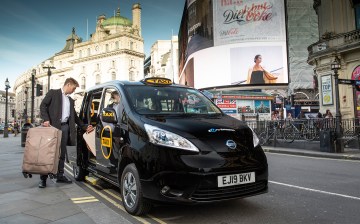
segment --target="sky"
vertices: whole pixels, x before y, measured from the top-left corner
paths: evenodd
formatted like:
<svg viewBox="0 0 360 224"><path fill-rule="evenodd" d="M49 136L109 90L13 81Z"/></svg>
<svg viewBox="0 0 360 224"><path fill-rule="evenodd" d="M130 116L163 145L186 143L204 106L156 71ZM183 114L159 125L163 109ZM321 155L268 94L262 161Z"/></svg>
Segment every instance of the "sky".
<svg viewBox="0 0 360 224"><path fill-rule="evenodd" d="M18 77L28 70L62 50L66 42L66 37L70 35L73 27L75 27L76 34L85 41L87 40L89 35L95 31L96 21L98 16L104 14L108 18L113 16L117 8L120 7L120 15L132 20L132 5L135 3L140 3L142 8L141 16L142 24L142 36L144 40L145 52L147 58L150 54L150 49L152 44L157 40L170 40L172 35L177 35L179 30L181 18L183 11L185 0L1 0L0 13L0 90L5 90L5 79L8 78L11 87L13 87L17 77ZM8 89L11 92L13 88Z"/></svg>

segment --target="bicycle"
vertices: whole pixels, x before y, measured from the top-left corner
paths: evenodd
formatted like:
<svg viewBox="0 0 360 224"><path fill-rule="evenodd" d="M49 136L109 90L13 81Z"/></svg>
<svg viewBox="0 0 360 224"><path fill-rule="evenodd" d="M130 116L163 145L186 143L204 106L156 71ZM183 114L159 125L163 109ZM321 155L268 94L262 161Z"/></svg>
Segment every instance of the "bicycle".
<svg viewBox="0 0 360 224"><path fill-rule="evenodd" d="M287 122L285 121L271 121L270 123L269 121L266 127L266 130L259 135L258 138L259 136L260 145L263 145L268 143L272 140L275 140L279 138L279 137L285 140L285 142L290 143L294 141L294 137L291 134L292 132L289 133L287 127ZM279 135L280 133L280 137Z"/></svg>
<svg viewBox="0 0 360 224"><path fill-rule="evenodd" d="M289 124L290 125L286 127L285 130L287 134L288 142L290 143L294 141L297 135L299 135L303 137L306 141L312 141L318 136L318 132L319 132L317 127L313 125L311 127L310 121L308 121L308 124L304 124L306 123L303 121L298 122L294 121L290 121ZM300 128L297 127L297 125L300 125ZM296 125L294 124L295 122L296 124Z"/></svg>

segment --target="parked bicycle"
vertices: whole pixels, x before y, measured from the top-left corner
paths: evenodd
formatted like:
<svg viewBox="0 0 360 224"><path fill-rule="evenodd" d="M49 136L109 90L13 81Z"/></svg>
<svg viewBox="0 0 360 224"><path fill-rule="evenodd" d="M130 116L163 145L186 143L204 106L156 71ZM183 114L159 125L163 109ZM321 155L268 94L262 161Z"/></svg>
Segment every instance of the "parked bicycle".
<svg viewBox="0 0 360 224"><path fill-rule="evenodd" d="M289 125L285 128L284 132L286 132L287 142L291 143L292 142L298 137L299 137L307 141L313 141L318 135L320 129L315 125L313 120L310 120L306 122L302 121L299 122L295 121L289 121L288 123Z"/></svg>
<svg viewBox="0 0 360 224"><path fill-rule="evenodd" d="M292 129L287 129L287 121L269 121L266 126L266 130L259 135L259 140L261 145L263 145L272 142L270 141L275 141L278 139L284 139L286 143L287 142L290 143L294 141L294 139Z"/></svg>

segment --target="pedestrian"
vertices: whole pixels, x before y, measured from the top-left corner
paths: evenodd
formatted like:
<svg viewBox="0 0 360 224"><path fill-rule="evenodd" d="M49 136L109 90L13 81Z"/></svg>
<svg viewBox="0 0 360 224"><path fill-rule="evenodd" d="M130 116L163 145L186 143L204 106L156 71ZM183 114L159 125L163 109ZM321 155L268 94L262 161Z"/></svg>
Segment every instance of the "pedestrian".
<svg viewBox="0 0 360 224"><path fill-rule="evenodd" d="M75 123L82 128L88 132L94 129L91 125L85 125L78 117L74 107L74 100L68 94L72 94L79 85L75 79L71 78L67 78L64 83L63 87L59 89L51 89L46 95L42 101L40 107L41 118L43 119L43 126L47 127L52 126L62 131L61 146L61 151L58 168L57 179L57 183L71 183L73 182L64 175L64 169L65 157L67 157L67 149L66 147L69 142L71 145L75 145L76 135ZM47 175L40 175L39 188L45 188L46 186Z"/></svg>
<svg viewBox="0 0 360 224"><path fill-rule="evenodd" d="M333 116L330 110L328 109L327 109L325 114L325 118L333 118Z"/></svg>
<svg viewBox="0 0 360 224"><path fill-rule="evenodd" d="M14 137L16 137L19 131L19 126L17 122L15 120L13 125L14 133Z"/></svg>

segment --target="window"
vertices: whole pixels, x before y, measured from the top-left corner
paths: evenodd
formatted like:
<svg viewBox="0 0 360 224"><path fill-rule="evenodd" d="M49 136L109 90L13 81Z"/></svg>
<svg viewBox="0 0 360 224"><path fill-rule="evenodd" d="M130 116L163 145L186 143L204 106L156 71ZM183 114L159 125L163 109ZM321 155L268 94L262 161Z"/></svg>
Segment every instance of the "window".
<svg viewBox="0 0 360 224"><path fill-rule="evenodd" d="M84 90L86 89L86 79L84 75L81 79L81 89Z"/></svg>
<svg viewBox="0 0 360 224"><path fill-rule="evenodd" d="M356 29L360 29L360 3L359 3L354 6L355 10L355 15L356 25Z"/></svg>
<svg viewBox="0 0 360 224"><path fill-rule="evenodd" d="M95 84L97 85L101 83L101 78L100 74L97 74L96 76L96 80Z"/></svg>
<svg viewBox="0 0 360 224"><path fill-rule="evenodd" d="M134 72L132 71L130 71L129 76L129 81L135 81Z"/></svg>
<svg viewBox="0 0 360 224"><path fill-rule="evenodd" d="M91 52L90 53L90 48L88 48L87 51L87 56L90 56Z"/></svg>
<svg viewBox="0 0 360 224"><path fill-rule="evenodd" d="M119 49L119 42L117 40L115 43L115 48L118 49Z"/></svg>
<svg viewBox="0 0 360 224"><path fill-rule="evenodd" d="M133 50L133 42L131 40L130 45L130 50Z"/></svg>
<svg viewBox="0 0 360 224"><path fill-rule="evenodd" d="M111 75L112 80L116 80L116 73L113 71Z"/></svg>
<svg viewBox="0 0 360 224"><path fill-rule="evenodd" d="M105 51L108 52L109 50L109 45L107 43L106 46Z"/></svg>
<svg viewBox="0 0 360 224"><path fill-rule="evenodd" d="M82 58L82 50L80 50L79 53L79 58Z"/></svg>
<svg viewBox="0 0 360 224"><path fill-rule="evenodd" d="M98 117L100 104L101 96L101 91L94 93L91 94L89 103L87 106L86 114L87 115L83 116L89 118L86 120L90 120L90 124L94 126L96 126L98 121Z"/></svg>

